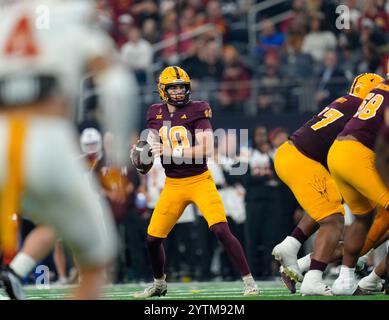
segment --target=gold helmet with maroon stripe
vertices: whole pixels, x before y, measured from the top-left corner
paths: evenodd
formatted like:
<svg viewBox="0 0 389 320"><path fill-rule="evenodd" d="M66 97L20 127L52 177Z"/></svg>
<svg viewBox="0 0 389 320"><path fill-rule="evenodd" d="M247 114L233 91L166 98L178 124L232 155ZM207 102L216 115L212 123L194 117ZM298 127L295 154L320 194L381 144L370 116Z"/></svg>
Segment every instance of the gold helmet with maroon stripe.
<svg viewBox="0 0 389 320"><path fill-rule="evenodd" d="M158 80L158 89L160 97L165 103L168 103L177 107L181 107L185 105L189 101L191 92L190 78L186 71L181 68L177 66L167 66L161 73ZM180 99L171 97L167 90L169 87L175 85L185 85L185 92Z"/></svg>
<svg viewBox="0 0 389 320"><path fill-rule="evenodd" d="M357 97L363 99L365 99L369 92L376 86L381 82L385 80L379 75L374 73L364 73L355 77L355 78L350 89L349 94Z"/></svg>

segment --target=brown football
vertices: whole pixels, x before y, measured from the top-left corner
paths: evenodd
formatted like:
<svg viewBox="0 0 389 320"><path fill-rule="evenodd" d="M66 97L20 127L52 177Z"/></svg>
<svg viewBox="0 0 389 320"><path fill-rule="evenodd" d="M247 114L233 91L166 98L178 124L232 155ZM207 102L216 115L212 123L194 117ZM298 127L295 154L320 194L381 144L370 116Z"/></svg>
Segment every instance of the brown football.
<svg viewBox="0 0 389 320"><path fill-rule="evenodd" d="M131 158L132 163L139 173L143 174L147 174L153 165L154 158L151 151L151 147L150 144L145 141L138 141L136 145L134 150L132 151Z"/></svg>

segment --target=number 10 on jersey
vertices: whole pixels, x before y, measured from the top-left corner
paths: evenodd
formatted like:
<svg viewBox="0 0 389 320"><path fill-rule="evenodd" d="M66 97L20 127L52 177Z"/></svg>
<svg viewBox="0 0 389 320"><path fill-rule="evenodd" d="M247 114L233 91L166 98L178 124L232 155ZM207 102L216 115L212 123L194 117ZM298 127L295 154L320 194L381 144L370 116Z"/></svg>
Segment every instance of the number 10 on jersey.
<svg viewBox="0 0 389 320"><path fill-rule="evenodd" d="M176 147L181 146L184 148L188 148L190 147L190 143L187 129L183 126L174 126L170 128L166 126L162 126L159 130L159 134L161 138L164 145L170 145L170 147L174 149Z"/></svg>

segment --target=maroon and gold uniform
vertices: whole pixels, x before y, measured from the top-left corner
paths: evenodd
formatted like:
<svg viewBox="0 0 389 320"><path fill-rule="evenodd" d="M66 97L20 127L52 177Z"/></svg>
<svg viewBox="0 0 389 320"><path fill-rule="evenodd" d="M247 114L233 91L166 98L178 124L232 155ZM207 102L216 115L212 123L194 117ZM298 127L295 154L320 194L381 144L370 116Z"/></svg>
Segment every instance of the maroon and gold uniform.
<svg viewBox="0 0 389 320"><path fill-rule="evenodd" d="M151 146L151 151L154 157L162 155L162 164L166 173L165 185L153 212L147 232L146 242L155 281L152 286L146 288L143 292L135 293L134 298L144 298L165 295L167 291L166 276L164 272L165 260L165 251L162 243L178 220L186 206L191 203L196 205L206 220L210 229L222 244L231 261L239 272L245 285L244 295L257 295L259 290L252 276L241 245L231 232L228 226L226 216L222 202L211 174L207 167L205 158L212 154L213 141L212 128L209 119L212 115L208 102L190 101L191 87L190 77L183 69L177 66L168 66L161 72L157 84L160 97L164 103L150 106L147 116L148 137L147 141ZM138 146L134 145L132 150L136 150Z"/></svg>
<svg viewBox="0 0 389 320"><path fill-rule="evenodd" d="M384 108L389 104L389 80L386 80L375 87L368 95L353 118L349 121L332 146L328 155L328 164L331 174L335 180L344 199L349 206L353 214L365 214L373 210L376 203L387 209L389 205L389 191L383 183L377 172L374 164L375 160L374 144L383 121Z"/></svg>
<svg viewBox="0 0 389 320"><path fill-rule="evenodd" d="M339 133L344 127L347 122L357 111L362 99L349 94L339 98L326 107L317 115L307 122L290 136L289 141L284 143L278 150L275 157L275 168L279 177L288 185L303 208L314 220L319 221L335 213L344 213L341 196L335 183L328 172L326 159L329 148Z"/></svg>
<svg viewBox="0 0 389 320"><path fill-rule="evenodd" d="M346 124L353 116L357 111L363 99L348 94L335 100L329 105L323 109L320 113L307 122L290 136L290 139L299 151L308 157L320 163L327 168L327 157L328 151L339 133L343 130Z"/></svg>
<svg viewBox="0 0 389 320"><path fill-rule="evenodd" d="M202 130L213 129L209 120L212 115L211 109L208 103L201 101L189 101L185 106L177 110L174 114L170 114L165 104L154 104L150 106L147 115L147 128L156 130L160 137L161 141L165 144L170 142L173 148L180 144L185 148L192 147L195 143L195 130ZM175 164L172 160L171 164L162 163L167 177L174 178L181 178L188 177L200 174L208 170L205 158L201 164L189 164L185 163L179 164Z"/></svg>
<svg viewBox="0 0 389 320"><path fill-rule="evenodd" d="M347 124L344 129L338 136L344 136L351 135L369 149L374 150L374 147L377 135L383 123L383 119L385 107L389 102L389 79L380 84L373 90L367 96L357 113Z"/></svg>
<svg viewBox="0 0 389 320"><path fill-rule="evenodd" d="M319 221L333 214L338 213L344 214L341 195L327 168L327 158L328 150L339 133L343 129L347 122L357 111L361 102L368 94L370 90L384 79L374 73L366 73L357 76L354 80L348 94L337 99L290 136L289 140L282 145L277 151L274 162L276 171L281 180L288 185L303 208L314 220Z"/></svg>
<svg viewBox="0 0 389 320"><path fill-rule="evenodd" d="M175 164L173 160L168 164L162 162L167 177L164 188L157 203L152 216L148 230L149 235L160 238L166 238L188 204L193 202L198 207L210 227L214 224L227 221L225 211L219 194L217 190L211 174L207 167L206 159L197 164L193 158L192 163ZM173 114L169 113L168 108L166 104L154 104L150 106L147 115L147 127L157 131L163 144L168 144L173 148L179 145L188 148L195 145L195 136L196 130L207 130L212 129L210 121L212 114L210 106L206 102L200 101L190 101L182 107L177 109Z"/></svg>

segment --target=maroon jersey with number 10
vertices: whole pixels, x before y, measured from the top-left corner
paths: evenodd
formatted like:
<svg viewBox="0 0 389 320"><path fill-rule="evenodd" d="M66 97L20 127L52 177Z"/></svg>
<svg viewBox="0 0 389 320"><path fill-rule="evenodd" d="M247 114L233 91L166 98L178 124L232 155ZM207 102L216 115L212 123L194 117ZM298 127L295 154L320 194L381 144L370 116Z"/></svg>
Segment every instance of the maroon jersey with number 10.
<svg viewBox="0 0 389 320"><path fill-rule="evenodd" d="M167 105L162 103L158 104L154 104L149 107L147 114L147 128L156 130L163 144L168 144L173 148L180 145L186 148L191 147L195 145L195 134L196 130L203 130L212 129L210 119L212 116L212 112L208 103L203 101L190 101L185 105L177 110L173 113L169 113ZM205 157L201 162L196 164L194 158L191 163L175 164L173 160L168 164L162 162L167 177L176 178L183 178L198 175L208 170Z"/></svg>

